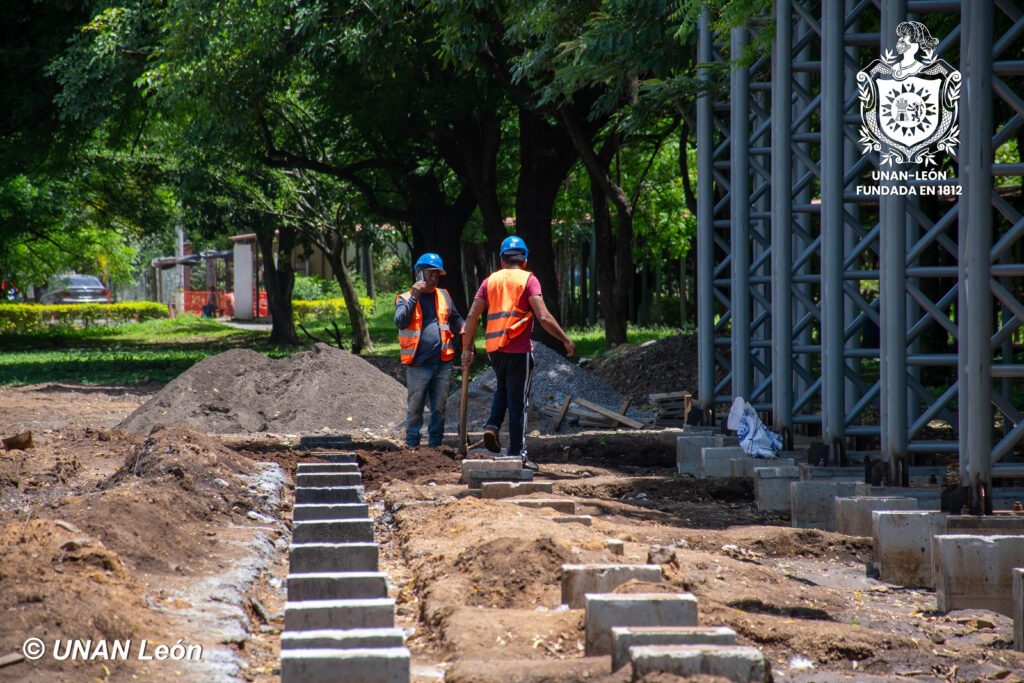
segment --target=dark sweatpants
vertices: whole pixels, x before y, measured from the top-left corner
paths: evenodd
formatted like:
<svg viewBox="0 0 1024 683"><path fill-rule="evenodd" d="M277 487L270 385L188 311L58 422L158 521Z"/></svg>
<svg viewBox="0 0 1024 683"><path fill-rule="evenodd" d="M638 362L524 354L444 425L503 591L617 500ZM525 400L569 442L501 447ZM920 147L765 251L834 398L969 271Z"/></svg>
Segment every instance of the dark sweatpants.
<svg viewBox="0 0 1024 683"><path fill-rule="evenodd" d="M526 429L526 407L528 403L528 396L535 363L532 353L509 353L497 351L489 354L490 362L495 372L497 385L494 395L488 424L496 428L501 428L507 408L509 416L509 436L508 455L526 455L525 439Z"/></svg>

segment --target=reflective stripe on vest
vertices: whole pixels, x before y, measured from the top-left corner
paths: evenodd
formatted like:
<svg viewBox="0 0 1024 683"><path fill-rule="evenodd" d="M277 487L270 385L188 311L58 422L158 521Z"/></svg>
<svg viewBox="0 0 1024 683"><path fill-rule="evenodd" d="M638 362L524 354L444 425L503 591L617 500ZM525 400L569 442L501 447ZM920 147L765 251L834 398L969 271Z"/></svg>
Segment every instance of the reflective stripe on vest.
<svg viewBox="0 0 1024 683"><path fill-rule="evenodd" d="M526 288L526 284L531 274L523 269L510 268L497 271L488 277L487 292L488 313L486 317L485 346L489 353L505 347L516 337L526 331L533 316L532 311L520 308L518 304Z"/></svg>
<svg viewBox="0 0 1024 683"><path fill-rule="evenodd" d="M450 311L454 308L450 296L446 290L438 288L435 292L435 297L438 325L441 343L441 360L446 362L451 360L454 356L454 349L452 343L453 336L450 330L449 321ZM399 338L401 350L401 360L403 364L409 365L413 363L422 331L422 311L419 301L416 301L413 315L413 319L407 328L399 331ZM395 301L396 307L400 299L407 302L412 299L411 290L397 296Z"/></svg>

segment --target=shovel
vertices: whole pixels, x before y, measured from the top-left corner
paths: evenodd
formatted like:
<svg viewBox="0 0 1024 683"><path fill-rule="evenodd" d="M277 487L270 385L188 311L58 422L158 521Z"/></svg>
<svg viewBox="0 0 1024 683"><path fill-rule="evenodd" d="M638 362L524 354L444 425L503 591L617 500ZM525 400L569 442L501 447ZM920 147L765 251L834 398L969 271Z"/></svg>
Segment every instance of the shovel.
<svg viewBox="0 0 1024 683"><path fill-rule="evenodd" d="M467 420L468 394L470 378L469 367L463 366L461 394L460 401L459 440L459 451L465 458L468 454Z"/></svg>

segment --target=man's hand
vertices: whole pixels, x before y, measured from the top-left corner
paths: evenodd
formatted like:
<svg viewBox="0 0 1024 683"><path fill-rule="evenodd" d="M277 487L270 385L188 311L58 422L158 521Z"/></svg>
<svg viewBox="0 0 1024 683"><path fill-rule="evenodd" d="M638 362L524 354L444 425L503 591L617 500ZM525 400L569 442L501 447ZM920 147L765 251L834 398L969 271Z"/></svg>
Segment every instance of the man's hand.
<svg viewBox="0 0 1024 683"><path fill-rule="evenodd" d="M568 357L574 356L576 352L576 348L574 343L570 339L566 339L564 343L565 350Z"/></svg>
<svg viewBox="0 0 1024 683"><path fill-rule="evenodd" d="M411 294L414 299L418 299L424 292L428 287L427 283L423 281L418 281L413 284L411 290Z"/></svg>
<svg viewBox="0 0 1024 683"><path fill-rule="evenodd" d="M464 349L462 355L462 364L464 368L468 368L472 363L474 359L474 351L470 349Z"/></svg>

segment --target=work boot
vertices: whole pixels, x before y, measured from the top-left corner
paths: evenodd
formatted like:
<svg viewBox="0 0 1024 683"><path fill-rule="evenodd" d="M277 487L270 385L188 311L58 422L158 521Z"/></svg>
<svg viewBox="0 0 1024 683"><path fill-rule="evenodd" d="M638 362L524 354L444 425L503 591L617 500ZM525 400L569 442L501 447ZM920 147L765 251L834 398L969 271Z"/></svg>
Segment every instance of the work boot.
<svg viewBox="0 0 1024 683"><path fill-rule="evenodd" d="M484 429L483 436L484 444L488 451L495 453L500 453L501 449L498 428L491 425L486 425Z"/></svg>

